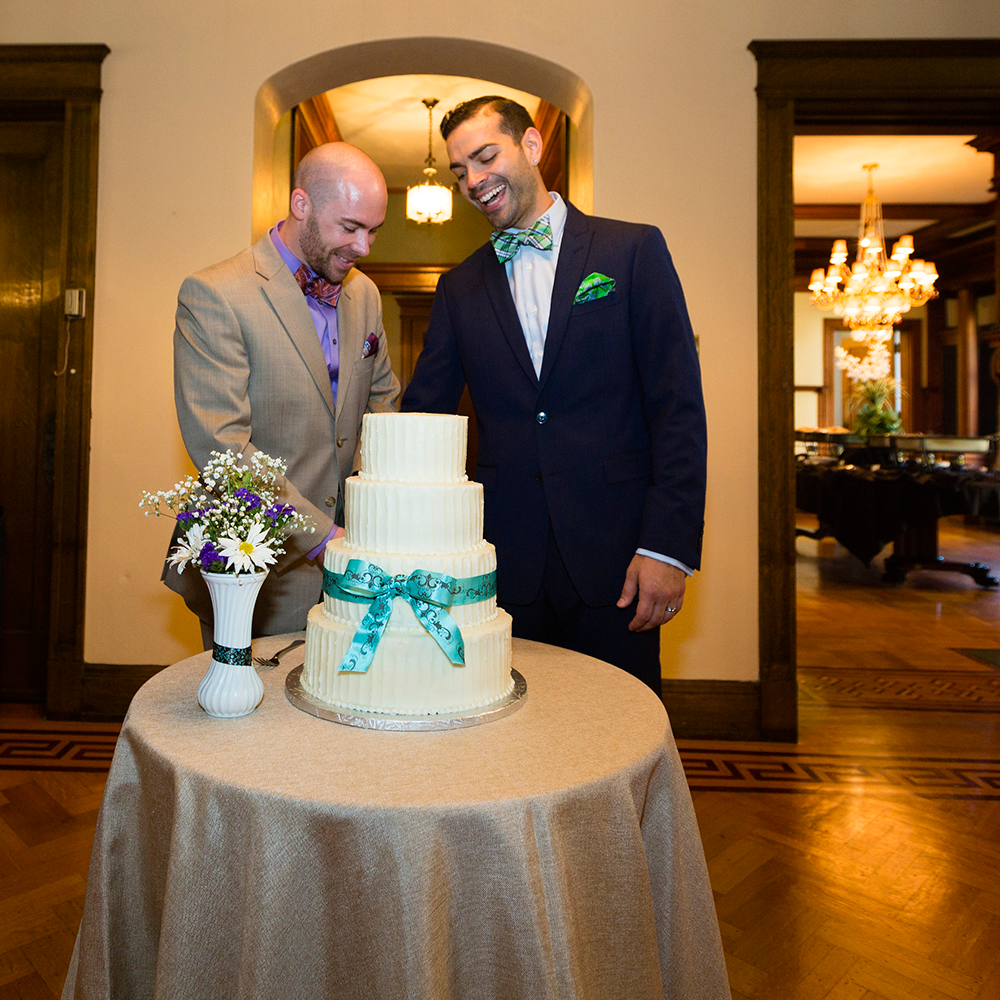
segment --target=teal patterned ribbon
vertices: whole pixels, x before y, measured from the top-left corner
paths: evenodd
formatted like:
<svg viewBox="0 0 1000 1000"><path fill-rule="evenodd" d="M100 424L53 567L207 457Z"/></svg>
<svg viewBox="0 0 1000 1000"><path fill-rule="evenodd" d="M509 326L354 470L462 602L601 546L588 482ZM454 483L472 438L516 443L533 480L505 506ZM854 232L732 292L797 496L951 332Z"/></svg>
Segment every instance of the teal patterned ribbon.
<svg viewBox="0 0 1000 1000"><path fill-rule="evenodd" d="M606 296L614 291L616 284L615 280L598 272L593 272L582 281L574 298L574 304L578 304L596 300Z"/></svg>
<svg viewBox="0 0 1000 1000"><path fill-rule="evenodd" d="M222 664L241 665L249 665L252 663L251 654L252 647L229 647L213 643L213 659Z"/></svg>
<svg viewBox="0 0 1000 1000"><path fill-rule="evenodd" d="M426 575L428 582L432 578L436 581L451 581L448 585L448 591L451 596L448 606L467 605L487 600L495 596L497 591L496 571L472 577L454 579L443 574L430 573L426 571L417 571ZM367 604L371 603L371 598L359 592L350 592L340 585L348 575L334 573L323 567L323 592L331 597L352 603ZM374 567L382 576L386 582L394 578ZM352 560L347 569L353 564L368 565L358 560ZM353 576L345 582L350 586L357 580Z"/></svg>
<svg viewBox="0 0 1000 1000"><path fill-rule="evenodd" d="M352 559L340 576L324 571L324 592L331 593L327 586L328 577L338 592L330 595L347 599L358 598L371 604L354 636L351 646L337 669L343 672L367 672L391 615L394 598L401 597L409 603L419 621L454 665L464 667L464 642L459 629L447 610L463 590L456 579L447 575L418 569L408 575L392 576L373 563ZM461 583L472 583L483 579L482 586L488 589L488 581L481 577L467 579ZM491 595L486 594L475 599L482 600ZM473 603L471 599L460 603Z"/></svg>

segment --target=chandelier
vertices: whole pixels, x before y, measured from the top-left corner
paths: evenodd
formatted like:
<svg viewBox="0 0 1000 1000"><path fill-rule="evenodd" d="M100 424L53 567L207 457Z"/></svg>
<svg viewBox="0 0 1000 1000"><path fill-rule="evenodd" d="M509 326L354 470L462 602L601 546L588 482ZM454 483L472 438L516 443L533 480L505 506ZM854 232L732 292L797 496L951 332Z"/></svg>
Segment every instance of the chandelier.
<svg viewBox="0 0 1000 1000"><path fill-rule="evenodd" d="M878 164L863 165L868 174L868 194L861 206L857 259L849 269L846 264L848 253L846 240L836 240L833 246L828 270L814 269L808 288L813 294L810 302L820 309L832 311L843 319L854 340L885 341L893 336L892 328L911 307L923 305L938 294L933 285L938 276L933 262L909 259L914 250L912 235L904 235L894 244L891 255L886 257L881 204L874 194L872 175Z"/></svg>
<svg viewBox="0 0 1000 1000"><path fill-rule="evenodd" d="M442 223L452 218L452 191L433 179L436 173L432 151L433 125L433 109L439 101L435 98L426 98L422 100L428 111L428 155L425 161L427 165L423 170L426 180L421 184L407 187L406 217L418 223Z"/></svg>

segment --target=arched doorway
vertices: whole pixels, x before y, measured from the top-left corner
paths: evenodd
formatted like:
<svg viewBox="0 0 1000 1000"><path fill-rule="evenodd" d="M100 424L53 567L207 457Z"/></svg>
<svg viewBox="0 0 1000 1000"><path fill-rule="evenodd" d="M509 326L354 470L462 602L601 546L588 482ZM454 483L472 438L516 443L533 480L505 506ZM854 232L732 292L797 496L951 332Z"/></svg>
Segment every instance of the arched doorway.
<svg viewBox="0 0 1000 1000"><path fill-rule="evenodd" d="M525 52L491 43L455 38L423 37L373 41L329 50L293 64L272 75L260 87L255 102L252 235L255 240L287 209L278 195L275 135L280 118L291 108L318 93L361 80L404 74L427 73L485 78L536 95L565 112L570 122L570 199L585 213L593 210L593 121L591 92L582 79L568 69Z"/></svg>

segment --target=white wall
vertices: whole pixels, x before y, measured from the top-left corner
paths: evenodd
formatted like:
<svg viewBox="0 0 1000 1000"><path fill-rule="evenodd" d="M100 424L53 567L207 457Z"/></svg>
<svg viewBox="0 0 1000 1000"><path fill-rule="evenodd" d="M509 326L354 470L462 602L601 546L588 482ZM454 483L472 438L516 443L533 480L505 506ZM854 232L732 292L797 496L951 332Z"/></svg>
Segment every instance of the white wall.
<svg viewBox="0 0 1000 1000"><path fill-rule="evenodd" d="M241 250L250 240L253 101L260 84L283 67L318 52L380 37L467 35L525 51L571 69L589 85L594 99L594 195L597 214L655 223L663 229L679 269L700 343L710 427L710 473L704 569L691 588L684 614L664 632L667 675L737 679L757 678L756 207L755 61L745 47L752 39L1000 35L1000 8L992 0L828 3L720 0L606 4L597 0L516 0L486 12L449 0L430 6L391 0L333 6L310 0L287 0L279 5L230 0L131 0L5 0L2 32L6 43L104 42L113 50L105 63L101 127L90 505L85 656L95 663L167 663L199 648L195 623L157 580L170 523L143 521L137 507L139 492L173 484L188 466L174 418L171 379L171 336L176 292L185 274ZM142 274L143 295L136 295L134 274Z"/></svg>

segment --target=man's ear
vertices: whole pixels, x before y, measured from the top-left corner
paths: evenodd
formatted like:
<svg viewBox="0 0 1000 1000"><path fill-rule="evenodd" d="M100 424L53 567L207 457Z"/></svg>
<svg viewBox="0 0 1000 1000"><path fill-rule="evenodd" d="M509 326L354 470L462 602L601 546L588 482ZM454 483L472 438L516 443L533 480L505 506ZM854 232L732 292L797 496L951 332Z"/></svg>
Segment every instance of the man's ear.
<svg viewBox="0 0 1000 1000"><path fill-rule="evenodd" d="M294 218L300 222L304 220L311 206L311 201L307 192L301 188L297 188L292 191L290 198L290 212Z"/></svg>
<svg viewBox="0 0 1000 1000"><path fill-rule="evenodd" d="M529 127L525 132L521 140L521 144L529 161L536 166L540 160L544 144L541 136L537 129L533 127Z"/></svg>

